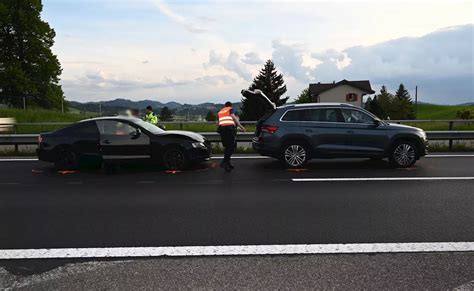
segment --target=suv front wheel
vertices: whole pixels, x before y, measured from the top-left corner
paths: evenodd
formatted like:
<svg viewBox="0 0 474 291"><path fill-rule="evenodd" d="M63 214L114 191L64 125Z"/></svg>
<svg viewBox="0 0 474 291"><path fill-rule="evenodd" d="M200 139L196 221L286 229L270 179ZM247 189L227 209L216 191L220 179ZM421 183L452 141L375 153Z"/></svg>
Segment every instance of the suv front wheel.
<svg viewBox="0 0 474 291"><path fill-rule="evenodd" d="M308 162L309 158L309 154L308 147L302 143L298 142L292 142L285 144L283 148L281 155L281 160L287 168L299 168L303 166Z"/></svg>
<svg viewBox="0 0 474 291"><path fill-rule="evenodd" d="M417 157L417 147L413 142L402 140L403 141L398 141L393 144L389 157L390 162L396 167L401 168L406 168L411 166L416 163Z"/></svg>

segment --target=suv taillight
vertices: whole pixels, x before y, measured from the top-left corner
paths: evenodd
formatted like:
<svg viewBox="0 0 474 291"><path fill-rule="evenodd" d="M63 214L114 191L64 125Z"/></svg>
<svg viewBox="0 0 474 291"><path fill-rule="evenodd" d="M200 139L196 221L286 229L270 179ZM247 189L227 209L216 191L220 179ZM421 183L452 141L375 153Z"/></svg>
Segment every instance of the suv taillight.
<svg viewBox="0 0 474 291"><path fill-rule="evenodd" d="M42 143L43 139L41 135L39 135L38 138L38 145L40 145Z"/></svg>
<svg viewBox="0 0 474 291"><path fill-rule="evenodd" d="M264 132L266 132L272 134L276 133L278 129L279 128L275 126L271 126L265 125L261 127L261 131Z"/></svg>

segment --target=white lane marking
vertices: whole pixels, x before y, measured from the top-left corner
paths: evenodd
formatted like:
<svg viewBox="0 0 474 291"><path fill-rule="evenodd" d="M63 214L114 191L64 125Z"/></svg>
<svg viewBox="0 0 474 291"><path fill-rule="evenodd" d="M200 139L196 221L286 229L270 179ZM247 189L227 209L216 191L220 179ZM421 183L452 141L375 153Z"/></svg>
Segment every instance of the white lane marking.
<svg viewBox="0 0 474 291"><path fill-rule="evenodd" d="M429 242L425 243L360 243L338 244L300 244L278 245L242 245L220 246L197 246L167 247L122 247L100 248L73 248L39 249L6 249L0 250L0 259L34 259L57 258L94 258L117 257L148 257L171 256L222 256L245 255L277 255L300 254L345 254L368 253L433 252L465 252L474 251L474 242Z"/></svg>
<svg viewBox="0 0 474 291"><path fill-rule="evenodd" d="M363 177L358 178L293 178L292 181L295 182L339 182L362 181L409 181L416 180L414 181L435 180L474 180L474 177L373 177L369 178Z"/></svg>
<svg viewBox="0 0 474 291"><path fill-rule="evenodd" d="M450 155L448 154L446 155L433 154L423 157L426 158L442 158L463 157L474 157L474 154L454 154ZM36 158L14 158L10 159L8 158L6 159L0 159L0 162L13 162L32 161L40 161ZM233 156L232 159L271 159L270 157L264 156ZM210 158L213 159L223 159L223 156L214 156Z"/></svg>
<svg viewBox="0 0 474 291"><path fill-rule="evenodd" d="M428 155L424 157L431 158L437 158L454 157L474 157L474 155L470 154L458 154L446 155L442 155L430 154L432 155Z"/></svg>
<svg viewBox="0 0 474 291"><path fill-rule="evenodd" d="M23 158L19 159L0 159L0 162L10 162L27 161L38 161L38 159L32 158Z"/></svg>

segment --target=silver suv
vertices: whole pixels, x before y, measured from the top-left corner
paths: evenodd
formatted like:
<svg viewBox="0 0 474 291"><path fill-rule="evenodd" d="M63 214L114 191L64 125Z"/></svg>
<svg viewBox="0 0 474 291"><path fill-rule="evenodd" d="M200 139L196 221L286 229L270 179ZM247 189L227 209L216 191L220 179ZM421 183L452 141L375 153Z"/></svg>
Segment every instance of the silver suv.
<svg viewBox="0 0 474 291"><path fill-rule="evenodd" d="M356 106L340 103L318 103L291 105L277 107L259 90L253 91L243 90L241 94L248 98L258 98L264 101L267 106L268 113L257 123L256 136L253 140L253 148L262 155L273 157L282 161L287 167L294 168L302 167L312 158L366 158L377 159L388 158L395 167L410 167L421 157L427 154L427 144L426 133L421 129L414 127L396 124L391 124L381 120L369 112Z"/></svg>

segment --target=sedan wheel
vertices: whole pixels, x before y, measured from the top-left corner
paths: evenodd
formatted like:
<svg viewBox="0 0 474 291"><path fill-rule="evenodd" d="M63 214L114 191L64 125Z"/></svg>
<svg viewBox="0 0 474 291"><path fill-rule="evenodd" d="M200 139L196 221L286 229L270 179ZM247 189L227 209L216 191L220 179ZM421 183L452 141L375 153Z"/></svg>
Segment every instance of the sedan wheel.
<svg viewBox="0 0 474 291"><path fill-rule="evenodd" d="M186 163L186 159L184 154L182 150L178 149L170 149L165 152L164 157L164 163L165 167L171 170L175 170L182 169L185 167Z"/></svg>
<svg viewBox="0 0 474 291"><path fill-rule="evenodd" d="M297 168L302 166L307 162L308 158L307 149L306 151L305 147L299 144L294 144L290 145L285 148L283 157L286 165L292 168Z"/></svg>
<svg viewBox="0 0 474 291"><path fill-rule="evenodd" d="M74 170L77 168L78 164L78 160L76 155L74 152L67 150L63 150L59 152L54 164L56 169L61 171L62 170Z"/></svg>
<svg viewBox="0 0 474 291"><path fill-rule="evenodd" d="M397 167L408 167L412 165L416 162L416 147L412 144L408 142L400 142L395 145L392 153L391 160Z"/></svg>

